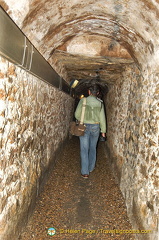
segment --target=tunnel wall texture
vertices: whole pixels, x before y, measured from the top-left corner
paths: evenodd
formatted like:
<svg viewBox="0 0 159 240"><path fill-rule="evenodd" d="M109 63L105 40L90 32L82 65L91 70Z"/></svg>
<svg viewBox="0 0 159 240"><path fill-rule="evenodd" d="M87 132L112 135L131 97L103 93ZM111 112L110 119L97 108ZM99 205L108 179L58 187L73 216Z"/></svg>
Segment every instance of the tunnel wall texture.
<svg viewBox="0 0 159 240"><path fill-rule="evenodd" d="M134 65L126 69L122 79L118 80L118 82L110 88L106 101L108 129L108 140L107 144L109 151L112 166L124 197L126 201L128 215L134 229L147 230L151 230L152 232L144 234L137 234L137 239L150 239L157 240L159 224L158 219L159 213L158 204L159 206L158 191L159 183L157 178L159 165L158 161L159 153L158 149L159 139L158 119L159 103L159 77L157 73L151 73L147 70L143 71L143 76Z"/></svg>
<svg viewBox="0 0 159 240"><path fill-rule="evenodd" d="M72 112L74 101L70 96L64 93L31 75L18 67L17 67L2 58L0 60L0 147L1 162L0 179L2 189L0 210L1 214L0 225L0 239L17 239L18 233L27 220L31 213L42 182L44 181L44 176L48 174L49 169L53 166L61 148L68 135L68 128Z"/></svg>

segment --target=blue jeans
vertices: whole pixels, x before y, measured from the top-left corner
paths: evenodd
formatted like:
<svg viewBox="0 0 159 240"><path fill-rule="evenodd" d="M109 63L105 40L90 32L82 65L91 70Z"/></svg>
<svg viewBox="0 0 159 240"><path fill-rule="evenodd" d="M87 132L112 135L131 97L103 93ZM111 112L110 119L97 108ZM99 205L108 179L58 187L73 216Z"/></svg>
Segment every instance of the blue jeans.
<svg viewBox="0 0 159 240"><path fill-rule="evenodd" d="M100 130L99 124L85 124L86 126L86 128L84 136L80 136L80 147L81 165L81 174L88 174L95 168L96 158L96 149L99 136Z"/></svg>

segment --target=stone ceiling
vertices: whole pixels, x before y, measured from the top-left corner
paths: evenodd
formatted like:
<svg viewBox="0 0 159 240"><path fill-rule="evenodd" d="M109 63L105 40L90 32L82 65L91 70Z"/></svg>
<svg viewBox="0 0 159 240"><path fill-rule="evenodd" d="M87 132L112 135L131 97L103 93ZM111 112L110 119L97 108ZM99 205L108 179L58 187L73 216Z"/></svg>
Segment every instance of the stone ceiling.
<svg viewBox="0 0 159 240"><path fill-rule="evenodd" d="M89 0L85 1L79 0L23 0L19 1L5 0L0 2L3 7L22 30L34 45L59 74L69 83L75 79L80 80L79 90L87 86L91 80L98 80L103 87L107 87L109 84L113 84L122 76L122 72L125 71L125 67L130 64L136 64L140 69L147 64L149 58L149 65L151 65L152 55L159 53L159 49L154 47L159 46L158 37L159 33L159 5L158 1L142 0Z"/></svg>

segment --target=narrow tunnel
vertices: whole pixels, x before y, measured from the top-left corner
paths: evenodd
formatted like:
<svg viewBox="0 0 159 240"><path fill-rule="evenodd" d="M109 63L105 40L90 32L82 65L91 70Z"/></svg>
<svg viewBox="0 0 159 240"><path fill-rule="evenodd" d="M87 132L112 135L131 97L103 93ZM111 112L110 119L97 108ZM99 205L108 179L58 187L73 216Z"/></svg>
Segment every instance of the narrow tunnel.
<svg viewBox="0 0 159 240"><path fill-rule="evenodd" d="M99 153L103 150L107 160L107 166L119 187L126 206L127 216L133 229L147 231L147 234L136 234L134 239L157 240L159 232L159 212L158 208L159 200L158 171L159 161L159 123L159 40L159 3L155 0L96 0L81 1L77 0L65 1L61 0L57 1L46 0L42 1L28 0L17 1L7 0L2 0L0 15L1 22L0 45L0 123L1 167L0 172L1 192L0 239L5 240L12 239L16 240L32 214L36 201L51 171L55 171L62 153L73 142L69 138L69 123L73 119L75 102L82 94L86 96L88 87L92 84L98 83L102 90L102 98L105 104L107 120L107 141L99 145ZM90 203L81 197L81 205L79 204L78 212L82 211L81 206L84 201L87 207ZM84 187L80 181L75 183L83 189ZM96 170L100 177L100 169L102 174L102 167ZM74 147L79 148L75 139ZM116 237L111 239L129 239ZM65 179L68 175L64 171ZM92 239L108 239L108 238L96 238Z"/></svg>

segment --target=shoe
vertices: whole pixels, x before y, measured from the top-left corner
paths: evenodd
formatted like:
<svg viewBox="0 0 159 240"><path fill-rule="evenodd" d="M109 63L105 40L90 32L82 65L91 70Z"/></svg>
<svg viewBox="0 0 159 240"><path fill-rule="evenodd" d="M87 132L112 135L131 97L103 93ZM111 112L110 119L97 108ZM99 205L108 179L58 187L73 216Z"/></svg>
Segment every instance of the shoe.
<svg viewBox="0 0 159 240"><path fill-rule="evenodd" d="M86 174L83 174L85 175L81 174L82 177L86 179L90 176Z"/></svg>
<svg viewBox="0 0 159 240"><path fill-rule="evenodd" d="M90 173L94 171L95 169L95 168L91 171L90 172Z"/></svg>

